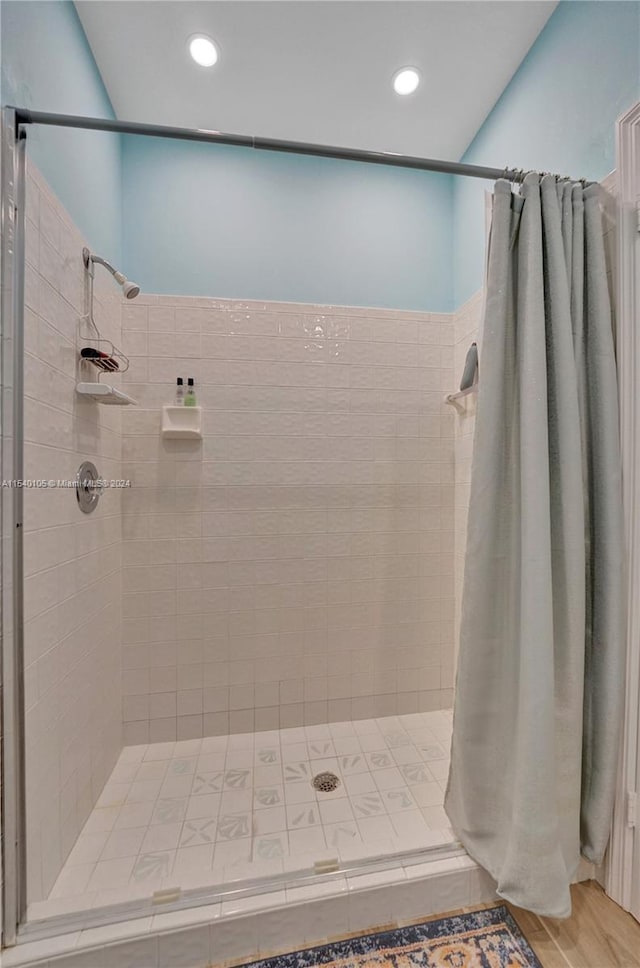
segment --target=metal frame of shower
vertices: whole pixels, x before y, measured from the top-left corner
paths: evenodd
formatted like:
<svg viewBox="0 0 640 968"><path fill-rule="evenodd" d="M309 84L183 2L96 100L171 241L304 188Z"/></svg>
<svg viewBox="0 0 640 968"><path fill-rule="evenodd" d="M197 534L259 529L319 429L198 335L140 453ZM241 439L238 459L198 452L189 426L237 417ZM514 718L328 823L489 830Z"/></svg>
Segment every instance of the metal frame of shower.
<svg viewBox="0 0 640 968"><path fill-rule="evenodd" d="M6 106L2 112L1 156L2 178L1 230L2 234L0 364L1 383L0 410L2 439L0 452L2 480L23 480L23 369L25 226L25 163L28 126L33 124L163 138L232 146L495 180L502 178L518 183L524 180L526 171L506 167L502 169L398 154L224 133L206 129L192 129L34 111ZM0 497L0 576L2 580L1 656L2 708L2 793L4 902L3 907L4 945L15 945L26 910L25 775L24 737L23 626L23 513L22 490L18 487L2 487Z"/></svg>

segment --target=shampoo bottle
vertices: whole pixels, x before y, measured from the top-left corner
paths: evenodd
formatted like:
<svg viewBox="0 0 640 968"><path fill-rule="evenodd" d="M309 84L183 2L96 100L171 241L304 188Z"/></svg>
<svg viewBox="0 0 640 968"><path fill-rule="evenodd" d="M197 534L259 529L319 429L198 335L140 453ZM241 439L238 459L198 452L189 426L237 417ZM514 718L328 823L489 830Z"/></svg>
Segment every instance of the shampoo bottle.
<svg viewBox="0 0 640 968"><path fill-rule="evenodd" d="M186 393L184 401L184 405L194 407L196 406L196 398L194 386L194 378L188 378L188 384Z"/></svg>

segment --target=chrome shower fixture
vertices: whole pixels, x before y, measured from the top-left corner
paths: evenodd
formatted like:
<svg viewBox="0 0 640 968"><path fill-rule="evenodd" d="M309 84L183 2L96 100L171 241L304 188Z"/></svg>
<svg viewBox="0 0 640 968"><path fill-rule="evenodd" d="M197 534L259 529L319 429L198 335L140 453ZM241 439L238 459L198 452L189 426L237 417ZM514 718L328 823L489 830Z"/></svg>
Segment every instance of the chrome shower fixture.
<svg viewBox="0 0 640 968"><path fill-rule="evenodd" d="M107 261L101 257L92 253L85 247L83 250L83 256L84 264L93 279L93 268L95 264L99 264L105 267L112 275L118 284L122 287L124 296L128 299L134 299L140 293L140 287L126 278L124 274L117 270Z"/></svg>

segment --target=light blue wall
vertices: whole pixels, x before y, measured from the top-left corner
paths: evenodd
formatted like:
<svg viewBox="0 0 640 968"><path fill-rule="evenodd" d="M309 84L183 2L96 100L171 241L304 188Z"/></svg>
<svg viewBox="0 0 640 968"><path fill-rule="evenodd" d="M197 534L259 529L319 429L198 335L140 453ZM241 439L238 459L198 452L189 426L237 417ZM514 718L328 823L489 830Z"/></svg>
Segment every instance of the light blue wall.
<svg viewBox="0 0 640 968"><path fill-rule="evenodd" d="M256 151L248 149L129 137L123 138L124 204L124 259L128 275L151 292L400 308L407 310L449 311L452 307L452 179L448 176L339 161Z"/></svg>
<svg viewBox="0 0 640 968"><path fill-rule="evenodd" d="M550 171L599 180L615 167L615 123L620 114L640 98L640 2L584 2L561 2L463 157L463 161L500 167L504 165ZM482 286L484 251L484 192L491 184L460 177L454 187L455 305L459 306Z"/></svg>
<svg viewBox="0 0 640 968"><path fill-rule="evenodd" d="M447 310L463 302L481 286L484 245L484 182L326 160L146 139L121 139L107 134L40 128L30 131L30 154L93 246L108 258L124 261L124 269L148 291L398 307L405 309ZM562 1L467 151L464 160L498 166L505 164L601 178L614 166L614 124L617 116L640 96L640 3ZM112 109L72 2L5 2L0 7L2 26L2 100L37 109L113 117Z"/></svg>
<svg viewBox="0 0 640 968"><path fill-rule="evenodd" d="M2 103L45 111L113 118L113 111L74 6L69 0L50 2L12 0L0 4L2 35ZM103 133L33 126L28 133L28 152L93 248L106 257L118 262L121 255L121 165L119 136Z"/></svg>

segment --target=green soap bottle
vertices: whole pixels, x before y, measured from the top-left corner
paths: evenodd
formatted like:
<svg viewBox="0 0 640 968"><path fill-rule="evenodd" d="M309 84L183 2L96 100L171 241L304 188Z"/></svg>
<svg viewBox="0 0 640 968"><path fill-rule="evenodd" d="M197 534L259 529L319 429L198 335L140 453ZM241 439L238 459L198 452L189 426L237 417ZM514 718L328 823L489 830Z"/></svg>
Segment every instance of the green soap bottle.
<svg viewBox="0 0 640 968"><path fill-rule="evenodd" d="M184 406L196 407L196 396L194 386L194 378L188 378L187 384L187 388L184 400Z"/></svg>

